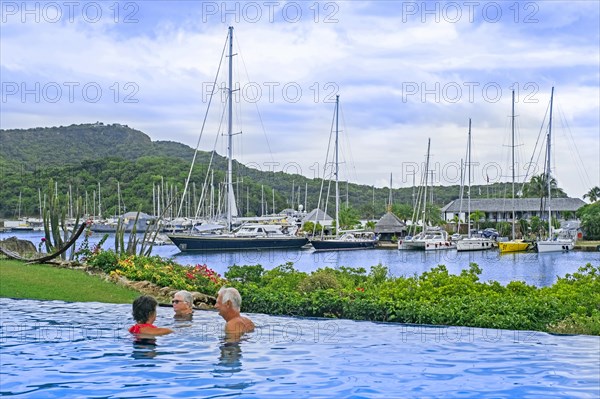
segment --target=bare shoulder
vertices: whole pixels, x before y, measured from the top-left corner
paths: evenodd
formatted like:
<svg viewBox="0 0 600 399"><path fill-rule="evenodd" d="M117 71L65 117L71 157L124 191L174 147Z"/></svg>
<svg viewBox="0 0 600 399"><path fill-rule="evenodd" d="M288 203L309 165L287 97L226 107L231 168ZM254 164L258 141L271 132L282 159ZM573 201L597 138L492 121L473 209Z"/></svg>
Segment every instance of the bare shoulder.
<svg viewBox="0 0 600 399"><path fill-rule="evenodd" d="M239 316L227 322L225 328L226 332L231 333L244 333L254 331L255 327L254 323L248 318L241 316Z"/></svg>

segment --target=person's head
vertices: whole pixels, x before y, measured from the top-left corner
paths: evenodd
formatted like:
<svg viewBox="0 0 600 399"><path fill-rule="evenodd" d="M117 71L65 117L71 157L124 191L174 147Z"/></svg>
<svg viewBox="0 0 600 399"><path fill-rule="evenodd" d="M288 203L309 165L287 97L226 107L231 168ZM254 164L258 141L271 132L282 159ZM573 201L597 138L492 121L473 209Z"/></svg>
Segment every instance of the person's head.
<svg viewBox="0 0 600 399"><path fill-rule="evenodd" d="M138 323L142 324L147 323L151 323L155 319L156 315L156 308L158 304L157 300L153 296L143 295L134 300L132 307L132 313L134 320Z"/></svg>
<svg viewBox="0 0 600 399"><path fill-rule="evenodd" d="M224 317L232 313L235 314L239 314L241 306L242 300L241 296L237 289L230 287L222 287L218 293L217 301L214 307L218 309L220 315Z"/></svg>
<svg viewBox="0 0 600 399"><path fill-rule="evenodd" d="M192 312L193 304L193 298L191 293L185 290L182 290L175 293L172 300L173 309L176 314L183 314Z"/></svg>

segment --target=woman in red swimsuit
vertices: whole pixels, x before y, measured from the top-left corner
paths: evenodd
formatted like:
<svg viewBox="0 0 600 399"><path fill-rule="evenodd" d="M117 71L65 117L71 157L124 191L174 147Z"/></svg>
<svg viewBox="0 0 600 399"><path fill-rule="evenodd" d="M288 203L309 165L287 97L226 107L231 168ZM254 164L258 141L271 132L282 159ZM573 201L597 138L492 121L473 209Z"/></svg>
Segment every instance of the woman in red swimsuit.
<svg viewBox="0 0 600 399"><path fill-rule="evenodd" d="M145 336L155 336L164 335L174 332L170 329L157 327L152 324L156 318L156 309L158 304L155 298L151 296L143 295L134 300L132 307L132 314L137 324L136 324L129 328L129 332L133 334Z"/></svg>

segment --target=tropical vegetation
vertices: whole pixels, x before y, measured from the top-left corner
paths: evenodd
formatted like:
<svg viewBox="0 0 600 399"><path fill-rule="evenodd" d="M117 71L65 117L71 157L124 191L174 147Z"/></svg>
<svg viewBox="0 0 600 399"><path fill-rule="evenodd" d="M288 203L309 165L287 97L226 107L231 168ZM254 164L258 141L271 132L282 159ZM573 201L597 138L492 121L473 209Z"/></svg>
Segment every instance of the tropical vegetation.
<svg viewBox="0 0 600 399"><path fill-rule="evenodd" d="M578 218L581 222L581 228L583 231L584 237L588 240L600 240L600 201L597 201L591 204L588 204L579 209L576 214Z"/></svg>
<svg viewBox="0 0 600 399"><path fill-rule="evenodd" d="M598 186L596 186L592 188L583 196L584 199L587 198L593 203L599 200L600 200L600 187Z"/></svg>
<svg viewBox="0 0 600 399"><path fill-rule="evenodd" d="M391 277L386 267L378 265L369 269L345 267L319 269L311 273L297 271L290 262L267 271L260 265L231 265L222 278L206 265L180 266L170 259L130 255L121 257L112 251L98 251L86 260L89 266L100 269L116 278L123 277L133 281L144 280L162 286L202 292L213 296L220 286L229 285L237 287L244 299L244 311L270 314L309 317L324 317L406 323L451 325L524 330L533 330L600 335L600 265L585 265L577 272L558 279L554 286L538 288L516 280L504 286L494 281L482 282L478 280L482 270L474 263L457 275L450 274L444 265L440 265L418 276L406 277Z"/></svg>
<svg viewBox="0 0 600 399"><path fill-rule="evenodd" d="M548 189L547 176L548 175L543 174L532 176L529 182L524 185L522 196L525 198L540 198L547 197ZM562 189L557 186L557 181L554 177L550 177L550 187L552 198L563 198L567 197L566 193Z"/></svg>

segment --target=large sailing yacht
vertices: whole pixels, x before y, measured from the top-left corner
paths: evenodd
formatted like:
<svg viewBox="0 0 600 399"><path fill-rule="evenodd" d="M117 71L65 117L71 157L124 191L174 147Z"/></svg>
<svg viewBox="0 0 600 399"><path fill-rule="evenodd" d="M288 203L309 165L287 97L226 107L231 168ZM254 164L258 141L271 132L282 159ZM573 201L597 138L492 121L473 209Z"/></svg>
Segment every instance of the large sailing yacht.
<svg viewBox="0 0 600 399"><path fill-rule="evenodd" d="M237 214L232 179L232 163L233 157L232 144L233 88L233 69L232 65L233 53L233 27L229 27L228 39L229 51L229 70L227 91L228 95L228 143L227 198L226 205L227 219L225 225L201 226L190 233L177 233L167 234L168 238L182 251L218 251L276 249L298 249L308 243L307 238L296 235L297 227L286 223L272 223L261 225L243 225L237 230L233 231L233 217Z"/></svg>

